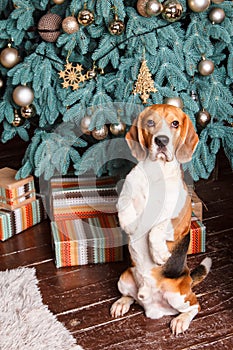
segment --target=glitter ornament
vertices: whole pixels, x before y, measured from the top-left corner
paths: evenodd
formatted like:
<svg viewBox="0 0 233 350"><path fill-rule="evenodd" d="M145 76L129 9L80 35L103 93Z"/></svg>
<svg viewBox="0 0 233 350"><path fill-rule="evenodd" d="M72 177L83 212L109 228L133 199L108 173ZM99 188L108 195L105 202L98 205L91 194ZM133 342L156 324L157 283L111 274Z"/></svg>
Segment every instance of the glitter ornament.
<svg viewBox="0 0 233 350"><path fill-rule="evenodd" d="M147 103L148 98L150 97L150 93L152 92L156 92L158 91L154 86L154 82L152 78L151 79L151 74L148 67L147 68L146 60L143 60L141 66L139 73L133 92L132 92L134 95L139 94L143 104Z"/></svg>
<svg viewBox="0 0 233 350"><path fill-rule="evenodd" d="M0 56L0 63L6 68L11 68L15 66L20 61L20 57L17 49L11 47L10 43L8 46L8 47L2 50Z"/></svg>
<svg viewBox="0 0 233 350"><path fill-rule="evenodd" d="M79 29L79 25L75 17L73 16L67 16L62 22L62 27L63 31L67 33L68 34L72 34L78 31Z"/></svg>
<svg viewBox="0 0 233 350"><path fill-rule="evenodd" d="M62 18L58 15L53 13L49 13L43 16L42 16L38 23L38 32L41 37L44 41L51 42L55 42L61 33L60 30L62 22Z"/></svg>
<svg viewBox="0 0 233 350"><path fill-rule="evenodd" d="M34 93L32 89L24 85L18 85L13 91L13 95L12 95L14 102L18 105L22 107L27 106L31 104L34 98Z"/></svg>
<svg viewBox="0 0 233 350"><path fill-rule="evenodd" d="M73 64L67 61L64 71L61 71L57 74L59 74L59 77L63 79L63 83L62 84L63 88L73 87L72 88L73 90L77 90L80 86L79 87L79 83L83 82L86 80L86 76L83 74L82 73L83 68L82 65L78 64L75 65L77 66L73 66Z"/></svg>

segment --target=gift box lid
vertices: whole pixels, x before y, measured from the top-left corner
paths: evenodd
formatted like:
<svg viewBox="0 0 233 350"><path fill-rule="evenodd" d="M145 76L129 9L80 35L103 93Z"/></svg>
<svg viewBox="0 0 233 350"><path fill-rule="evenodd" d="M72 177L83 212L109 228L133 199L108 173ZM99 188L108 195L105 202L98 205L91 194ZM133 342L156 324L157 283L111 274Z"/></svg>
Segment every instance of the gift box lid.
<svg viewBox="0 0 233 350"><path fill-rule="evenodd" d="M31 175L26 178L18 180L15 179L15 178L17 171L13 169L6 167L1 169L0 170L0 187L2 187L8 189L13 189L26 184L29 182L31 182L35 179Z"/></svg>

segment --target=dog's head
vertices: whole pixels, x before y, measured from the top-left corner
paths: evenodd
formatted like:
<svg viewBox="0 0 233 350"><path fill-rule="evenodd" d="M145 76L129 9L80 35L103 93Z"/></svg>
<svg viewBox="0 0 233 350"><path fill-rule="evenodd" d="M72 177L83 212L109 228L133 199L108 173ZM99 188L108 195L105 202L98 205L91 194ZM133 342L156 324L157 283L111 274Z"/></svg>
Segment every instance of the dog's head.
<svg viewBox="0 0 233 350"><path fill-rule="evenodd" d="M153 161L160 159L169 162L176 158L180 163L184 163L190 161L197 145L198 141L198 136L190 119L181 109L171 105L165 104L159 104L146 107L134 121L130 129L126 135L126 140L131 150L133 156L138 160L143 160L148 156Z"/></svg>

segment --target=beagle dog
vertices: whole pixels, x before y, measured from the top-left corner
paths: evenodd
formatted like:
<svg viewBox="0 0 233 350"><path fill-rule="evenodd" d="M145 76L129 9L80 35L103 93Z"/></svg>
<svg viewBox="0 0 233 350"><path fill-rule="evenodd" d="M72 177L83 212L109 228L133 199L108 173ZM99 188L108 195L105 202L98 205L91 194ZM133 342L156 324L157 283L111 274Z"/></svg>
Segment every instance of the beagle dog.
<svg viewBox="0 0 233 350"><path fill-rule="evenodd" d="M136 300L144 309L146 316L153 319L157 319L165 315L171 315L180 314L171 321L171 329L173 334L177 335L187 330L191 321L199 311L200 307L196 297L191 288L207 276L211 266L211 259L207 258L195 269L191 273L186 264L186 256L190 241L191 203L183 177L181 164L190 161L198 142L198 137L188 116L180 109L171 105L159 104L145 108L135 121L126 135L126 140L131 150L132 154L139 162L127 176L118 200L118 215L121 228L128 234L129 241L128 245L132 261L132 267L128 268L121 276L118 283L118 288L123 296L111 306L111 316L116 317L122 316L130 309L130 305Z"/></svg>

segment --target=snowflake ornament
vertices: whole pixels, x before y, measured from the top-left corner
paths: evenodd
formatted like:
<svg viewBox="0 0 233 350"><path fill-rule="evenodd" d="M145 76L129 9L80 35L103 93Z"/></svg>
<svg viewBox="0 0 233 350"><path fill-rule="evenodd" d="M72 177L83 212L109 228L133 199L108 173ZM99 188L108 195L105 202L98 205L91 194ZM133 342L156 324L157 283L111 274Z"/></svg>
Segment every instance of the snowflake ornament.
<svg viewBox="0 0 233 350"><path fill-rule="evenodd" d="M63 79L64 82L62 84L63 88L73 87L73 90L77 90L80 86L79 87L79 83L83 82L87 79L85 74L84 76L82 73L83 68L82 65L78 64L75 66L74 67L72 63L67 62L67 63L65 66L65 70L59 72L59 77Z"/></svg>

